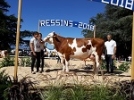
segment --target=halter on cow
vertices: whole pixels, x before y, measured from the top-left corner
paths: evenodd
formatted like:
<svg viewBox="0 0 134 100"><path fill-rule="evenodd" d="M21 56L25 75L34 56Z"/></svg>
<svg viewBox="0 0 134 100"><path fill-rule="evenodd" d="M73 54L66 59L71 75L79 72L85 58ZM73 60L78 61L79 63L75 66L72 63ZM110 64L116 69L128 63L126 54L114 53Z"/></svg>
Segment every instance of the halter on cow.
<svg viewBox="0 0 134 100"><path fill-rule="evenodd" d="M49 33L44 39L44 42L47 42L54 45L56 50L57 50L59 56L60 56L62 64L63 64L63 71L69 72L69 70L68 66L70 58L74 58L82 60L84 60L88 58L93 59L91 60L95 61L96 69L95 67L97 74L98 72L98 71L100 64L101 56L103 51L104 45L104 40L103 40L99 38L76 38L64 37L60 36L54 32Z"/></svg>

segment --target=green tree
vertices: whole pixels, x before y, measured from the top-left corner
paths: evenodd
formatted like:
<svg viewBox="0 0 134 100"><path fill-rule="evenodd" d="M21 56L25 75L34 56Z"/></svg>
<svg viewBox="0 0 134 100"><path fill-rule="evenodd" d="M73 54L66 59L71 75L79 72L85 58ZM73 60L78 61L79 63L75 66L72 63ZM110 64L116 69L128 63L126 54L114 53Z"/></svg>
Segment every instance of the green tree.
<svg viewBox="0 0 134 100"><path fill-rule="evenodd" d="M10 45L15 44L16 38L17 23L17 19L13 14L11 15L7 15L5 14L9 11L10 5L4 0L0 0L0 49L10 49ZM26 37L32 36L32 33L34 32L25 30L23 31L21 31L20 34L20 43L23 43L24 40L22 40Z"/></svg>
<svg viewBox="0 0 134 100"><path fill-rule="evenodd" d="M106 5L105 10L103 13L99 13L95 16L97 17L92 17L89 21L89 23L92 23L96 25L96 37L100 37L101 38L106 39L106 35L108 34L112 34L113 35L113 39L117 42L117 56L124 55L126 57L131 54L131 49L132 33L132 16L133 12L130 10L128 10L124 8L108 5ZM93 32L89 30L83 30L82 33L85 37L93 37Z"/></svg>

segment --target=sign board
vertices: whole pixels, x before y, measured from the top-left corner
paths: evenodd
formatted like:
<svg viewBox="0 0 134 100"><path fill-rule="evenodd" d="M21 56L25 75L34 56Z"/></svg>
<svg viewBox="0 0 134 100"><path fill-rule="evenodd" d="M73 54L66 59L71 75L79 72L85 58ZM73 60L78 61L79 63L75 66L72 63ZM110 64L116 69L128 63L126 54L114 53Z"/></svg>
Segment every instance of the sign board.
<svg viewBox="0 0 134 100"><path fill-rule="evenodd" d="M57 19L47 19L45 20L40 20L39 22L39 26L42 26L40 27L45 26L63 26L74 27L78 28L87 29L93 31L94 31L94 25L86 23L69 20Z"/></svg>
<svg viewBox="0 0 134 100"><path fill-rule="evenodd" d="M92 0L90 1L102 2L100 3L110 4L116 6L122 7L127 9L132 10L134 11L134 0Z"/></svg>

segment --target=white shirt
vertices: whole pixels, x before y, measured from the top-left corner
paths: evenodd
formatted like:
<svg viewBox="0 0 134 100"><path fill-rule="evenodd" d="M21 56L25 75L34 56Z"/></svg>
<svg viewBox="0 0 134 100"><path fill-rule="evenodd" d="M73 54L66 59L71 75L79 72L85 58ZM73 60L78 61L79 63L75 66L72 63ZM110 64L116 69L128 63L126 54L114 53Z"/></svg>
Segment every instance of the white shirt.
<svg viewBox="0 0 134 100"><path fill-rule="evenodd" d="M113 40L109 40L111 41L106 41L105 44L106 50L108 55L113 55L114 53L114 49L116 46L116 42Z"/></svg>
<svg viewBox="0 0 134 100"><path fill-rule="evenodd" d="M30 43L33 43L34 45L34 51L36 52L40 52L41 51L41 47L40 42L39 40L33 37L30 41Z"/></svg>
<svg viewBox="0 0 134 100"><path fill-rule="evenodd" d="M130 61L132 57L130 55L128 58L129 62Z"/></svg>

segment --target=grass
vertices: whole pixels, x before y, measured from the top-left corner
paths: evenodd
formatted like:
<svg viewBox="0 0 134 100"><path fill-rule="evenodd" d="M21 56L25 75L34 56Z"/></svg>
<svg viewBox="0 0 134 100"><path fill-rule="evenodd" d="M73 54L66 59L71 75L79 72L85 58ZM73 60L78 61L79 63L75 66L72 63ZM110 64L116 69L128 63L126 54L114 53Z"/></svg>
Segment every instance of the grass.
<svg viewBox="0 0 134 100"><path fill-rule="evenodd" d="M0 85L0 91L4 90L5 91L0 94L3 95L4 99L0 99L1 100L11 100L11 99L8 98L12 98L12 100L133 100L134 99L131 99L134 92L134 82L126 81L119 81L119 80L116 82L110 81L114 79L111 78L106 78L102 81L97 80L95 81L94 82L94 77L92 80L84 76L80 76L69 74L68 75L58 74L58 71L55 77L55 79L50 75L48 74L44 75L40 75L39 78L47 84L48 88L44 87L41 92L41 90L37 88L36 84L32 81L30 79L32 78L27 76L22 79L23 80L17 81L10 80L9 81L8 76L4 75L4 70L1 74L0 72L0 78L2 82L3 85L7 83L11 83L9 85L5 85L4 89L2 85ZM71 77L72 78L74 82L68 83L68 79L69 81Z"/></svg>
<svg viewBox="0 0 134 100"><path fill-rule="evenodd" d="M83 75L79 76L75 74L59 74L57 70L57 72L54 77L49 74L44 75L42 74L37 78L40 78L48 87L46 90L45 86L41 92L40 89L34 88L37 86L31 80L30 82L31 77L24 77L22 80L15 82L14 81L10 79L8 75L4 74L5 73L4 71L0 73L0 96L1 96L0 100L11 100L12 97L12 100L22 100L134 100L134 82L126 81L122 81L112 78L104 77L102 81L98 80L100 79L95 79L95 77L91 75L89 78L89 76L85 76ZM47 67L51 67L51 65L46 63ZM60 65L55 66L59 68L62 66ZM118 81L116 82L112 81L114 80Z"/></svg>
<svg viewBox="0 0 134 100"><path fill-rule="evenodd" d="M128 97L125 91L127 90L125 89L121 91L122 87L121 86L118 82L116 84L114 81L110 81L114 79L112 78L106 78L102 81L96 80L95 82L93 77L93 80L89 80L87 77L83 76L82 75L80 79L79 77L81 76L73 75L65 75L57 74L56 78L58 79L52 80L52 75L46 75L42 76L42 80L43 78L45 83L46 82L48 87L50 88L44 89L43 90L43 94L42 100L130 100L132 99L127 99ZM72 78L74 82L68 83L68 81L71 77ZM127 89L130 90L129 86ZM118 81L121 83L119 80ZM121 85L124 86L126 85Z"/></svg>
<svg viewBox="0 0 134 100"><path fill-rule="evenodd" d="M106 86L102 84L100 85L93 85L93 87L91 87L91 89L90 96L91 94L90 100L125 100L124 96L120 94L120 92L115 90L117 89L115 87L113 92L111 88L110 90L110 86Z"/></svg>
<svg viewBox="0 0 134 100"><path fill-rule="evenodd" d="M127 100L124 95L122 95L118 90L117 92L115 88L114 90L112 89L109 88L111 87L107 87L103 85L97 85L89 86L91 85L84 87L86 86L80 85L76 84L78 85L76 85L72 87L66 87L62 85L63 86L50 86L50 87L48 90L44 90L43 95L45 96L41 99L44 100Z"/></svg>

